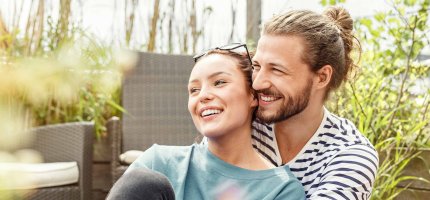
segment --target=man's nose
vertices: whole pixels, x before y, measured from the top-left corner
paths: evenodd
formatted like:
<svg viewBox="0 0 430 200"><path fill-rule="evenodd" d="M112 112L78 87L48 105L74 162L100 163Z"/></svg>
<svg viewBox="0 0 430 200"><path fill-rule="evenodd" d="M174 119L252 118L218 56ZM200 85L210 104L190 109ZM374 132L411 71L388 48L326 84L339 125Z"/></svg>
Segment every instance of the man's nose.
<svg viewBox="0 0 430 200"><path fill-rule="evenodd" d="M268 77L266 72L263 70L259 70L261 71L255 72L253 74L253 81L252 86L254 90L261 90L265 89L270 88L271 84Z"/></svg>

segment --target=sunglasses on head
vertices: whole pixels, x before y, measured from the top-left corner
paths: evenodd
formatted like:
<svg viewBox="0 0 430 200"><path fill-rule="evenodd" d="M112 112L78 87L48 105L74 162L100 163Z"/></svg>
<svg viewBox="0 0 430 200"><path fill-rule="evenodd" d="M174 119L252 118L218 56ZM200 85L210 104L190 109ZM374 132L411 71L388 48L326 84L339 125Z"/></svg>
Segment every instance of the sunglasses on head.
<svg viewBox="0 0 430 200"><path fill-rule="evenodd" d="M239 48L244 48L246 52L248 58L250 62L251 65L252 63L252 61L247 47L246 44L240 43L233 43L222 46L209 49L201 53L194 56L193 58L196 63L200 58L204 56L208 53L213 50L222 50L229 51L237 53L240 53L235 51L235 50L239 50Z"/></svg>

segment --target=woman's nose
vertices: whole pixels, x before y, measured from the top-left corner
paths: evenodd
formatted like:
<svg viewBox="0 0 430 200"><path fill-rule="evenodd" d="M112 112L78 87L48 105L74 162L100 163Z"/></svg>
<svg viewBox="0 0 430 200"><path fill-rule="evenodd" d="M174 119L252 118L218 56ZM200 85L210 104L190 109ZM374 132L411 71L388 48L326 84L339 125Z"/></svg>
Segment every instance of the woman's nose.
<svg viewBox="0 0 430 200"><path fill-rule="evenodd" d="M206 89L201 88L203 89L201 90L199 96L200 94L199 100L201 103L205 103L208 102L214 98L214 96L210 90Z"/></svg>

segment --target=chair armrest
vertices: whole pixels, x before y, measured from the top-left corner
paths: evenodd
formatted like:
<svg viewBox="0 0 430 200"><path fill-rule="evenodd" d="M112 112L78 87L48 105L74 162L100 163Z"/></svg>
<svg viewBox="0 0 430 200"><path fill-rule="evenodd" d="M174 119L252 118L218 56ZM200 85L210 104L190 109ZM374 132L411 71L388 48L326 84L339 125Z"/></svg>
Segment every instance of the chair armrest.
<svg viewBox="0 0 430 200"><path fill-rule="evenodd" d="M119 118L115 116L111 118L110 118L107 123L106 125L107 129L107 133L108 133L111 139L110 144L112 149L112 153L111 168L112 177L117 177L116 170L121 164L119 157L122 152L122 135L121 122Z"/></svg>
<svg viewBox="0 0 430 200"><path fill-rule="evenodd" d="M90 122L76 122L72 123L68 123L43 126L32 129L35 134L35 140L32 147L43 155L45 162L55 162L74 161L78 162L80 178L79 179L79 186L81 190L81 199L86 200L91 199L92 177L93 144L94 130L94 123Z"/></svg>

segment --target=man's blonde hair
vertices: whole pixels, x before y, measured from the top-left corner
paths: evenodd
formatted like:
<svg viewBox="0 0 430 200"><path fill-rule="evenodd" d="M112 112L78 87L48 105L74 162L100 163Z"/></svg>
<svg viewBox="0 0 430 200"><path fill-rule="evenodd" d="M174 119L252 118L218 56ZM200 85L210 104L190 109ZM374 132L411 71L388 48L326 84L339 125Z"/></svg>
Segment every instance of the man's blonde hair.
<svg viewBox="0 0 430 200"><path fill-rule="evenodd" d="M356 66L353 61L350 54L355 44L359 47L359 41L352 35L353 25L353 21L349 13L344 8L338 7L330 7L322 14L318 14L312 11L304 10L294 10L275 16L265 23L262 30L262 35L293 36L299 36L305 43L301 58L304 62L310 66L311 70L315 72L327 64L333 67L333 74L329 86L326 97L330 91L339 87L343 81L348 79L348 74ZM355 38L357 43L353 43Z"/></svg>

